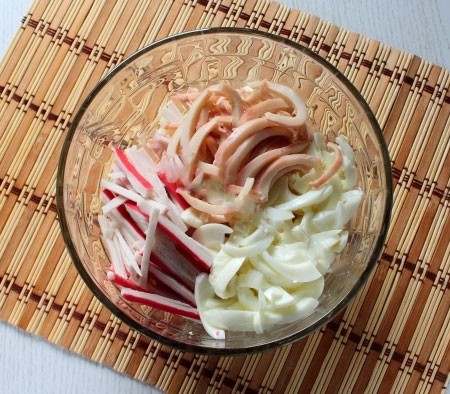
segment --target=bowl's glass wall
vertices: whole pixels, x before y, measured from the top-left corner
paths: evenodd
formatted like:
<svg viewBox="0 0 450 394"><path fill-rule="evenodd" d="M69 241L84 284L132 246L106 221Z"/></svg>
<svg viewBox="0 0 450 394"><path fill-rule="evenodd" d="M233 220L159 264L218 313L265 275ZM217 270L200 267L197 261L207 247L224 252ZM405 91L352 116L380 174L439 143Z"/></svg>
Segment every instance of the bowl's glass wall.
<svg viewBox="0 0 450 394"><path fill-rule="evenodd" d="M380 134L366 105L355 98L345 81L324 65L306 53L279 40L273 40L264 36L216 31L212 34L189 35L180 40L167 40L131 59L97 88L94 94L87 101L73 129L72 141L66 153L62 177L62 199L64 206L65 237L72 255L84 277L90 277L89 285L103 301L108 298L107 305L128 323L159 339L173 340L174 345L199 351L210 348L253 351L275 343L285 343L305 335L325 322L342 308L366 280L372 266L376 263L385 232L390 189L389 171L387 167L385 147L380 145ZM207 336L200 325L169 314L123 301L118 290L106 279L106 271L109 264L96 219L101 207L99 197L100 179L108 173L111 160L110 143L125 146L146 140L157 129L159 108L173 95L193 87L201 88L225 79L236 87L257 79L269 79L295 88L308 104L311 128L324 132L330 140L343 133L355 149L359 185L365 194L364 201L350 225L350 242L326 280L325 290L315 313L305 320L281 326L263 335L235 332L229 333L226 342L217 342Z"/></svg>

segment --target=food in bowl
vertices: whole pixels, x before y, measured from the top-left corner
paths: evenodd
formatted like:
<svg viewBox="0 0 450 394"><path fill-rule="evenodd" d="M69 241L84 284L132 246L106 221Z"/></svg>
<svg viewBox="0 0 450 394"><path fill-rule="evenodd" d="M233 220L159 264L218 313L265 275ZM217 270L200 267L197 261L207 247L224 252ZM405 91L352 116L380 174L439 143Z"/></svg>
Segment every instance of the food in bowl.
<svg viewBox="0 0 450 394"><path fill-rule="evenodd" d="M104 77L90 93L71 122L61 154L57 177L57 208L63 237L70 255L79 273L90 290L116 317L142 334L161 343L186 351L207 354L247 354L291 343L310 334L327 323L346 307L366 282L377 263L386 237L392 203L392 187L389 157L381 131L370 108L352 84L329 63L307 49L293 42L271 34L238 28L211 28L179 34L155 42L131 55ZM144 294L131 292L133 284L126 300L121 291L122 286L130 287L129 280L119 287L112 282L115 271L110 269L112 257L107 248L109 229L104 236L100 226L104 199L109 197L103 182L115 183L112 166L116 156L144 148L161 129L160 114L168 117L168 124L174 121L163 109L173 97L193 99L210 86L227 83L237 91L257 81L265 81L282 85L295 91L303 100L307 108L306 130L301 130L311 141L308 149L312 149L316 142L313 131L322 133L326 141L336 143L342 151L346 163L345 140L353 151L356 183L350 190L362 190L363 197L356 211L345 227L348 237L345 248L337 254L323 280L323 288L318 305L310 315L284 324L265 325L263 331L226 330L225 339L217 339L206 332L195 303L195 284L192 279L213 256L207 249L219 246L185 248L184 243L193 242L194 224L187 233L180 232L177 236L190 235L177 248L160 250L160 254L173 253L186 259L190 250L198 251L188 260L196 265L186 264L183 270L174 263L176 279L172 275L160 276L168 282L163 286L155 280L148 280L147 287L163 293L159 295L177 300L171 307L185 308L193 313L190 318L166 311L165 298L154 297L152 301L161 307L151 307L137 300ZM180 227L174 225L170 235L158 220L158 236L169 241L165 246L173 246L171 234ZM197 219L188 211L173 218L186 221ZM175 283L182 283L190 290L181 294L183 287L177 285L178 293L169 287ZM207 223L210 230L215 227L223 230L228 223ZM325 146L324 154L332 161L334 148ZM159 266L159 272L152 266L154 273L148 278L171 270ZM205 231L203 235L220 237L221 232ZM128 204L129 215L135 214L135 204ZM143 208L147 214L154 205L147 203ZM213 170L211 166L200 164L204 171ZM260 208L251 219L256 221L261 212ZM236 186L227 191L240 195ZM252 195L256 186L248 183ZM273 190L283 183L275 181ZM227 208L238 204L230 200ZM168 182L166 189L169 196L171 186ZM173 203L183 204L184 197ZM191 278L185 285L183 276ZM167 220L167 227L175 222ZM241 295L250 291L240 290ZM109 194L112 200L118 196ZM163 221L169 216L161 215Z"/></svg>
<svg viewBox="0 0 450 394"><path fill-rule="evenodd" d="M309 316L317 307L324 288L324 277L347 243L348 233L346 226L362 201L363 193L356 185L356 173L353 149L342 135L329 142L323 133L306 126L308 109L301 97L290 87L265 80L258 80L239 87L223 82L173 95L161 110L159 130L139 145L123 147L113 146L114 161L108 179L102 181L103 214L98 217L111 262L107 277L119 288L124 299L201 322L206 332L215 339L225 339L227 331L252 331L259 335L279 324L289 323Z"/></svg>

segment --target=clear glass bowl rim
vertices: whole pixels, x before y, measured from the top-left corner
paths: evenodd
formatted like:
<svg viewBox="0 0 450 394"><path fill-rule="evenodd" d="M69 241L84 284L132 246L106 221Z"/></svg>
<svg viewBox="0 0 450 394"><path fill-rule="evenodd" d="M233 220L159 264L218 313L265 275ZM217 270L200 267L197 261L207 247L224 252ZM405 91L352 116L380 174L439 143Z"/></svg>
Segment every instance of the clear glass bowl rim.
<svg viewBox="0 0 450 394"><path fill-rule="evenodd" d="M389 226L393 202L393 194L392 175L388 150L380 127L373 113L368 104L353 84L336 68L313 51L289 39L267 32L245 28L231 27L212 27L193 30L176 34L163 38L143 47L132 54L121 62L99 81L82 103L69 128L61 152L57 172L56 193L57 213L64 242L71 258L78 272L92 293L117 317L129 326L149 338L169 346L184 351L212 355L241 355L265 351L277 347L289 344L307 336L336 317L350 302L366 283L381 255ZM343 83L353 97L357 100L364 111L373 130L382 155L384 176L386 184L385 205L381 228L375 243L373 252L364 271L348 294L343 298L339 304L316 322L304 330L295 333L283 339L247 348L211 348L179 342L165 337L141 325L123 312L100 290L84 266L71 239L64 207L64 174L68 154L72 140L80 121L93 100L108 82L114 76L140 56L162 45L185 38L218 33L225 33L255 36L264 39L268 39L283 44L303 53L321 65Z"/></svg>

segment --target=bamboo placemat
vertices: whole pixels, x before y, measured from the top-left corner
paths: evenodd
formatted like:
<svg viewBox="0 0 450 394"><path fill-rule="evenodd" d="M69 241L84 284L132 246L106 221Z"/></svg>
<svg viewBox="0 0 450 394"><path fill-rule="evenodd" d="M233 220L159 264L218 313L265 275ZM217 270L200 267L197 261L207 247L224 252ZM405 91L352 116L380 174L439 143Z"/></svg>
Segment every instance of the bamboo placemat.
<svg viewBox="0 0 450 394"><path fill-rule="evenodd" d="M23 22L0 68L0 318L52 342L169 392L291 392L440 392L446 384L450 367L450 183L450 117L450 72L422 59L342 29L313 16L262 0L90 1L39 0L35 2ZM270 31L292 39L314 50L342 71L358 88L369 103L384 131L392 158L395 188L393 218L383 255L369 283L345 312L317 333L292 345L267 353L238 357L211 357L181 353L149 340L129 328L105 310L87 289L72 265L61 238L55 207L56 168L62 143L73 116L82 100L105 73L138 48L169 34L198 27L235 25Z"/></svg>

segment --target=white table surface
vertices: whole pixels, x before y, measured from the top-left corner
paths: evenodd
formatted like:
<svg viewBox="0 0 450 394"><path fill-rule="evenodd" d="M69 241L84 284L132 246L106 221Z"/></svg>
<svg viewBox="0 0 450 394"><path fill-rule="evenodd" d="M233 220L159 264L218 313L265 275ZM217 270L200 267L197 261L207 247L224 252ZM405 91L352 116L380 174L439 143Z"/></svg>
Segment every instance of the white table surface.
<svg viewBox="0 0 450 394"><path fill-rule="evenodd" d="M383 42L393 47L413 53L450 70L450 0L345 0L278 0L283 4L300 9L319 16L339 26ZM118 373L21 331L0 321L0 392L9 394L22 393L84 393L88 394L115 393L150 393L158 391ZM23 17L31 4L31 0L0 0L0 58L4 55Z"/></svg>

